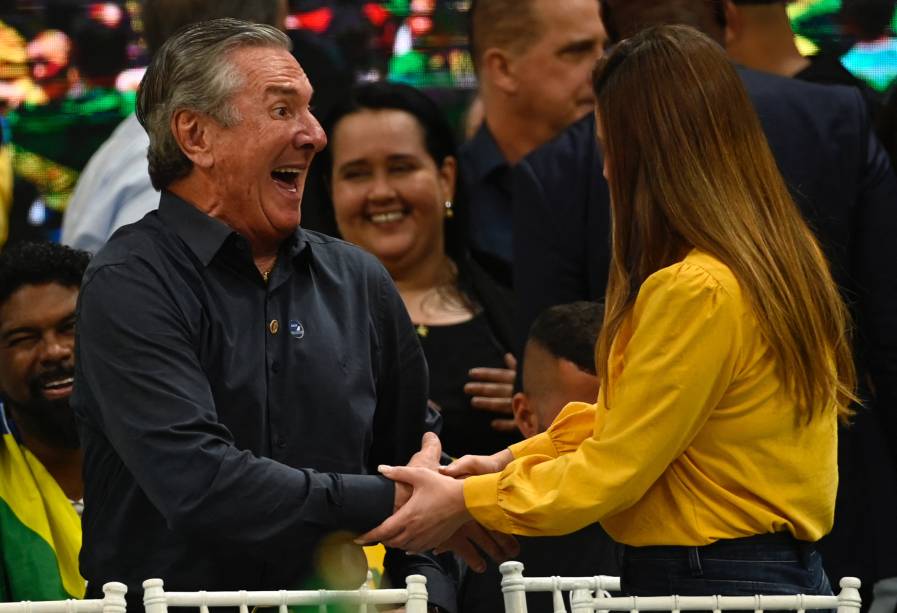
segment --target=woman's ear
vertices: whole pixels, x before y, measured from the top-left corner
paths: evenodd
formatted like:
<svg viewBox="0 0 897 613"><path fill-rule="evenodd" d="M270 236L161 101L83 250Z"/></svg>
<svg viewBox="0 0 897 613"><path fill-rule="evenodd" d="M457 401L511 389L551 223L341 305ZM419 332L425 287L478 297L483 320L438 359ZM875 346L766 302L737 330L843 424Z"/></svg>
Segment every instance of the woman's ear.
<svg viewBox="0 0 897 613"><path fill-rule="evenodd" d="M446 156L438 170L440 185L443 190L444 197L443 200L453 200L455 195L457 175L457 162L455 157L451 156Z"/></svg>

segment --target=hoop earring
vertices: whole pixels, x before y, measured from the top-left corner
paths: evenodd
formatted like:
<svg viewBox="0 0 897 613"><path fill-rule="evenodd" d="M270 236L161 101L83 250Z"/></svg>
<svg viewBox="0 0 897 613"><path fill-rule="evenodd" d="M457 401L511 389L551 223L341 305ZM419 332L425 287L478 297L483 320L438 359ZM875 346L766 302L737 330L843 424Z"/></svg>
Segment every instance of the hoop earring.
<svg viewBox="0 0 897 613"><path fill-rule="evenodd" d="M453 204L451 200L447 200L444 202L445 216L446 218L450 219L454 217Z"/></svg>

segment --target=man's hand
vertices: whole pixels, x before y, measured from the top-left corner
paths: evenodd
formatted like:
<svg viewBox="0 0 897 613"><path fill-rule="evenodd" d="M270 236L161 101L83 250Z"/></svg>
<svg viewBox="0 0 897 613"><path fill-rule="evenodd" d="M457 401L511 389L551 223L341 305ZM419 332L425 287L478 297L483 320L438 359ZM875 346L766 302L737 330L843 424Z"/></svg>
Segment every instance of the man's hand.
<svg viewBox="0 0 897 613"><path fill-rule="evenodd" d="M441 442L436 434L432 432L425 432L422 438L422 442L421 449L413 455L408 464L409 467L413 467L426 468L434 471L439 469L442 449ZM395 481L395 489L394 512L403 506L408 500L412 494L411 486L405 483L399 481Z"/></svg>
<svg viewBox="0 0 897 613"><path fill-rule="evenodd" d="M519 553L520 549L517 540L512 536L488 530L474 521L470 521L465 524L446 541L433 551L437 554L447 551L452 551L464 560L470 568L479 573L485 572L486 564L476 545L497 563L506 561Z"/></svg>
<svg viewBox="0 0 897 613"><path fill-rule="evenodd" d="M466 455L447 466L443 466L439 467L439 472L444 475L458 479L462 479L471 476L494 473L502 471L514 458L509 449L505 449L490 456L474 455Z"/></svg>
<svg viewBox="0 0 897 613"><path fill-rule="evenodd" d="M513 415L512 405L513 387L516 375L517 362L512 354L507 353L504 357L507 368L474 368L469 371L471 381L465 384L464 392L474 397L471 400L471 406L476 409L490 411L501 414ZM504 432L513 432L516 428L513 417L507 418L493 419L492 424L493 429Z"/></svg>

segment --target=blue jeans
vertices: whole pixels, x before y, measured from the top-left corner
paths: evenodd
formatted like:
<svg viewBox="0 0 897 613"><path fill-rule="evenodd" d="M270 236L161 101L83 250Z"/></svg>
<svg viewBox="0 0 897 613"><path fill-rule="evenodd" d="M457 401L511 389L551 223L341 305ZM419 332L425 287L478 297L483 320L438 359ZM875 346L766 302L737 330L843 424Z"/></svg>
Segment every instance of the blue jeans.
<svg viewBox="0 0 897 613"><path fill-rule="evenodd" d="M626 547L622 553L621 568L622 589L625 594L639 596L688 595L720 595L743 596L758 594L787 594L832 595L831 586L822 566L821 557L812 544L794 539L790 534L776 533L721 541L698 547L672 546Z"/></svg>

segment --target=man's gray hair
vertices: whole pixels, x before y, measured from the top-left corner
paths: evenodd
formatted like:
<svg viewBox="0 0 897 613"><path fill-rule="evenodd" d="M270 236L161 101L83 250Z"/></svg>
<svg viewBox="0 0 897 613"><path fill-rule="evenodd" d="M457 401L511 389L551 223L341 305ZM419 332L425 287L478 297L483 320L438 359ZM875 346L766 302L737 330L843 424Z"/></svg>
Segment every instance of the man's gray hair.
<svg viewBox="0 0 897 613"><path fill-rule="evenodd" d="M160 191L172 182L189 174L193 164L182 151L171 130L171 119L178 110L189 109L208 115L226 127L233 125L241 119L231 103L232 94L243 84L243 77L232 62L231 52L235 49L249 47L271 47L291 50L290 39L278 29L268 25L247 22L230 18L222 18L194 24L186 27L167 40L157 52L144 75L138 95L136 116L148 134L150 143L148 151L149 174L154 188Z"/></svg>

